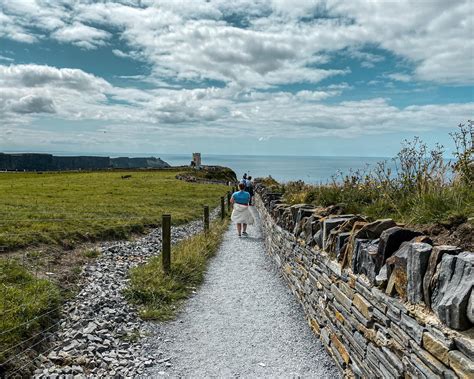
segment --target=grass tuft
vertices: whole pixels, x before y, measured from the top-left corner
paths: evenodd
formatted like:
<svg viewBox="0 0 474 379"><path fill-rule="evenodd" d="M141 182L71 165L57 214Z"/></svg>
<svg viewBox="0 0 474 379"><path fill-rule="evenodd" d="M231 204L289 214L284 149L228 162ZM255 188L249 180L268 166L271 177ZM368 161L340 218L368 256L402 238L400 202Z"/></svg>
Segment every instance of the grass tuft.
<svg viewBox="0 0 474 379"><path fill-rule="evenodd" d="M97 249L89 249L85 251L84 250L83 256L89 259L94 259L99 257L100 255L100 251Z"/></svg>
<svg viewBox="0 0 474 379"><path fill-rule="evenodd" d="M164 274L161 263L161 257L152 258L147 264L131 270L130 275L130 286L125 293L131 302L138 305L140 310L140 316L144 319L148 319L164 321L174 318L181 302L187 298L194 288L201 284L204 278L208 260L216 253L228 225L228 220L223 222L217 221L212 224L209 233L202 233L181 242L172 248L171 271L169 275Z"/></svg>
<svg viewBox="0 0 474 379"><path fill-rule="evenodd" d="M40 332L54 324L58 318L61 299L60 289L48 280L37 278L18 262L13 260L0 260L0 293L1 297L0 306L0 362L5 362L44 337ZM10 367L14 367L15 361L12 360L6 367L1 367L0 371ZM15 348L21 341L28 341Z"/></svg>

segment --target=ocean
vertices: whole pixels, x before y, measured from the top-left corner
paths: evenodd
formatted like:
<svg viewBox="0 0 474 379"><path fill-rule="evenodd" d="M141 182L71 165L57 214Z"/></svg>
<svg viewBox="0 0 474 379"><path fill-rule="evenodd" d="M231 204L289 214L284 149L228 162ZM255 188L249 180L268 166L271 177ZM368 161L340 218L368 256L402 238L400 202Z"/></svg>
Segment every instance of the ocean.
<svg viewBox="0 0 474 379"><path fill-rule="evenodd" d="M343 174L349 174L351 170L364 169L367 167L374 167L378 161L389 160L389 158L365 157L329 157L307 156L266 156L260 155L256 156L224 155L210 155L202 154L202 165L218 165L230 167L234 170L240 179L245 172L253 177L264 177L270 175L278 181L283 182L302 180L307 183L315 184L326 183L331 180L331 177L339 172ZM191 158L191 154L161 154L160 157L171 165L189 165Z"/></svg>

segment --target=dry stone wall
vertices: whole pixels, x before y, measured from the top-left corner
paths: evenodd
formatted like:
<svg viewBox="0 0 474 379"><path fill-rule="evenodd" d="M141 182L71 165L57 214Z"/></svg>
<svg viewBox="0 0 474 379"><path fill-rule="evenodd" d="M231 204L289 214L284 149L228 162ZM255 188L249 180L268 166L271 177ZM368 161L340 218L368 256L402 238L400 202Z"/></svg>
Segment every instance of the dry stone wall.
<svg viewBox="0 0 474 379"><path fill-rule="evenodd" d="M369 378L474 378L474 341L473 314L474 252L464 252L453 246L434 246L429 238L416 231L397 225L392 219L369 222L362 216L342 214L337 206L324 208L303 204L290 206L282 203L281 195L270 193L264 186L256 185L258 194L256 201L262 220L266 249L280 268L292 291L303 306L310 327L320 338L341 371L348 377Z"/></svg>

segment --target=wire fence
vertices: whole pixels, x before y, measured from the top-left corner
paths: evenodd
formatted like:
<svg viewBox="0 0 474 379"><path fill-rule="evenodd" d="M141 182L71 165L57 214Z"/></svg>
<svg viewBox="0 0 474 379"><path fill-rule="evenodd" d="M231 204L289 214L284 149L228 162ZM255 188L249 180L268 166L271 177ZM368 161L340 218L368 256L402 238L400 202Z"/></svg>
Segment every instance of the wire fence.
<svg viewBox="0 0 474 379"><path fill-rule="evenodd" d="M47 310L39 314L35 313L37 307L43 305L39 299L21 295L21 291L16 292L17 283L7 283L5 272L10 269L14 270L19 266L27 269L27 273L32 279L33 287L29 288L30 294L39 295L43 289L50 295L55 287L42 287L45 282L39 279L49 279L49 275L56 275L57 263L47 255L41 257L23 250L11 255L0 255L0 267L4 272L0 271L0 276L6 279L0 283L0 360L0 374L7 378L12 378L18 375L24 375L27 369L37 367L37 360L43 357L56 348L58 344L47 345L50 341L52 333L59 329L63 332L73 331L76 326L85 320L80 318L62 329L60 328L63 321L60 316L64 304L46 304ZM61 280L61 287L67 287L77 282L77 275L67 270ZM22 233L0 233L0 253L2 249L2 238L9 236L23 237L27 234L40 235L44 236L46 232L33 231ZM66 219L44 218L40 220L49 222L96 220L98 218L84 218ZM146 217L113 217L101 218L105 220L117 220L124 221L132 219L142 219ZM104 303L94 311L98 314L104 307L109 306L105 298L100 298ZM0 228L2 223L21 222L21 220L2 218L0 222ZM223 198L221 198L220 213L222 217L225 212ZM63 230L64 236L69 235L70 231ZM161 219L156 217L157 223L161 223ZM53 232L58 234L58 230Z"/></svg>

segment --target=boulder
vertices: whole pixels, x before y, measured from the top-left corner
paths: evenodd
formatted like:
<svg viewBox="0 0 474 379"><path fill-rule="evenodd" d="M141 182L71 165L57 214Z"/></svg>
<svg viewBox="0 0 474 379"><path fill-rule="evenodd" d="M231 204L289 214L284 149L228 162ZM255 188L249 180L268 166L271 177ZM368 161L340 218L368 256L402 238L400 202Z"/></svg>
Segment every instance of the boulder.
<svg viewBox="0 0 474 379"><path fill-rule="evenodd" d="M337 260L340 261L346 247L351 234L350 232L341 232L343 233L338 233L336 240L335 252L336 254Z"/></svg>
<svg viewBox="0 0 474 379"><path fill-rule="evenodd" d="M314 214L308 218L304 227L305 239L307 245L314 245L314 240L313 238L316 232L321 228L320 217Z"/></svg>
<svg viewBox="0 0 474 379"><path fill-rule="evenodd" d="M337 217L340 218L344 218L347 220L330 231L329 235L325 241L325 250L330 253L336 256L342 257L343 255L344 251L340 251L343 245L338 246L338 236L342 233L352 232L353 227L356 222L365 221L363 217L350 214L347 215L335 216L329 216L329 220ZM344 244L347 238L344 235ZM340 258L337 259L340 260Z"/></svg>
<svg viewBox="0 0 474 379"><path fill-rule="evenodd" d="M323 236L321 226L314 235L313 239L315 244L316 245L320 248L322 248L322 239L323 241L322 234ZM318 223L321 225L322 223L323 222Z"/></svg>
<svg viewBox="0 0 474 379"><path fill-rule="evenodd" d="M303 232L308 218L306 217L304 217L297 222L294 228L293 233L296 237L299 237L302 232Z"/></svg>
<svg viewBox="0 0 474 379"><path fill-rule="evenodd" d="M470 252L463 252L456 255L444 254L434 276L434 286L431 301L431 307L441 321L449 327L459 330L465 330L471 327L472 324L468 317L468 309L472 288L474 284L474 253Z"/></svg>
<svg viewBox="0 0 474 379"><path fill-rule="evenodd" d="M381 233L385 230L396 226L396 222L391 219L380 219L382 220L377 220L373 222L365 224L362 228L357 231L354 236L355 239L375 239L380 237Z"/></svg>
<svg viewBox="0 0 474 379"><path fill-rule="evenodd" d="M293 222L296 223L298 222L298 216L301 210L304 209L313 209L315 208L311 205L302 203L304 204L296 204L291 206L290 208L292 216Z"/></svg>
<svg viewBox="0 0 474 379"><path fill-rule="evenodd" d="M404 242L396 252L390 257L386 260L386 264L388 273L389 280L387 285L386 292L389 295L398 294L401 299L406 299L407 295L407 265L408 257L411 248L410 243Z"/></svg>
<svg viewBox="0 0 474 379"><path fill-rule="evenodd" d="M329 218L324 220L323 227L323 234L322 238L323 238L322 242L323 246L322 245L323 250L325 250L327 245L329 235L332 230L340 226L345 223L348 219L347 217L336 217L334 218Z"/></svg>
<svg viewBox="0 0 474 379"><path fill-rule="evenodd" d="M377 253L378 245L378 240L372 240L356 239L354 246L354 250L352 256L351 268L355 274L364 274L369 280L373 285L377 274L375 270L375 258Z"/></svg>
<svg viewBox="0 0 474 379"><path fill-rule="evenodd" d="M348 241L345 251L343 252L343 256L341 260L341 264L344 268L347 265L351 265L353 252L354 252L355 243L356 239L355 240L354 236L358 230L360 230L363 226L367 224L367 222L361 221L357 221L352 225L351 234L351 235Z"/></svg>
<svg viewBox="0 0 474 379"><path fill-rule="evenodd" d="M378 248L376 263L376 272L378 273L381 268L389 257L398 250L402 243L402 242L409 241L413 238L422 234L416 231L396 226L394 226L383 231L380 235L380 242Z"/></svg>
<svg viewBox="0 0 474 379"><path fill-rule="evenodd" d="M375 284L380 287L384 287L386 284L388 280L388 266L386 265L384 265L379 272L375 279Z"/></svg>
<svg viewBox="0 0 474 379"><path fill-rule="evenodd" d="M441 259L444 254L450 254L452 255L460 253L460 249L455 246L444 245L433 247L429 260L427 269L425 275L423 279L423 292L425 304L429 307L431 307L431 297L433 285L432 283L432 279L435 273L437 266Z"/></svg>
<svg viewBox="0 0 474 379"><path fill-rule="evenodd" d="M410 242L410 249L407 262L407 297L408 301L414 304L418 304L423 302L423 279L427 268L430 255L432 250L432 246L426 243L418 242Z"/></svg>

